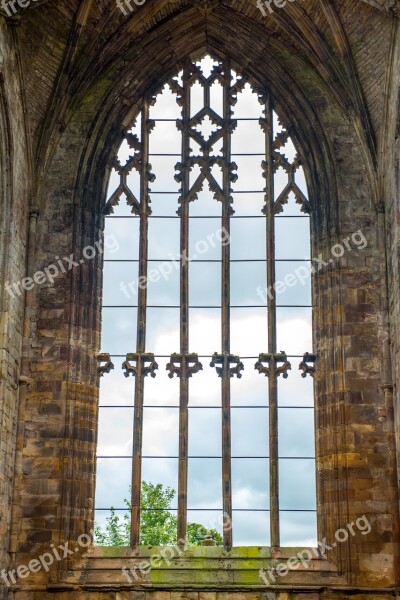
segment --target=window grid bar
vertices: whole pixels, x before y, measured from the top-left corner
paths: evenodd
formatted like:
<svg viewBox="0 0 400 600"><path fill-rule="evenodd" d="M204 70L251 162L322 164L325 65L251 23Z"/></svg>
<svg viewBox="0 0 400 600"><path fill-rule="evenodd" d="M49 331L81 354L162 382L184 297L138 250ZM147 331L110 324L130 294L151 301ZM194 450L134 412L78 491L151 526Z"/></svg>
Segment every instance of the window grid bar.
<svg viewBox="0 0 400 600"><path fill-rule="evenodd" d="M176 123L177 121L177 119L169 118L159 118L157 119L153 119L151 120L157 123L158 122L172 122ZM239 121L237 122L244 121L259 121L259 119L257 118L247 117L249 118L243 117L239 118L235 118L235 121Z"/></svg>
<svg viewBox="0 0 400 600"><path fill-rule="evenodd" d="M230 263L265 263L265 258L263 259L231 259ZM110 262L111 263L139 263L138 259L105 259L104 263ZM191 263L216 263L221 264L222 261L219 259L195 259L188 261ZM284 262L311 262L311 259L276 259L275 263ZM148 259L148 263L153 262L168 262L172 259L167 258L165 259Z"/></svg>
<svg viewBox="0 0 400 600"><path fill-rule="evenodd" d="M177 153L150 153L149 155L150 159L152 157L181 157L181 154ZM232 157L239 156L257 156L265 158L264 157L264 153L232 153L231 155ZM198 156L196 155L191 155L194 156ZM159 192L155 192L153 193L157 193Z"/></svg>
<svg viewBox="0 0 400 600"><path fill-rule="evenodd" d="M258 360L259 356L245 356L240 358L243 360ZM110 353L111 358L125 358L126 354L120 354ZM213 355L207 354L209 355L197 355L199 359L200 358L211 359ZM287 357L290 358L303 358L303 355L292 355L288 354ZM170 358L170 355L157 355L156 358L163 359Z"/></svg>
<svg viewBox="0 0 400 600"><path fill-rule="evenodd" d="M222 512L220 508L188 508L188 511L195 512ZM281 512L317 513L316 509L280 509L280 513ZM177 508L142 508L143 512L172 511L177 512ZM270 512L270 509L262 508L264 509L237 509L233 508L231 512ZM127 507L123 508L114 508L115 512L127 511ZM110 508L96 508L96 511L110 511Z"/></svg>
<svg viewBox="0 0 400 600"><path fill-rule="evenodd" d="M232 410L237 409L268 409L269 405L238 406L232 405L231 408ZM122 409L134 409L134 405L99 405L99 408L104 408L111 409L115 408ZM179 409L179 405L143 405L143 408ZM287 406L286 405L277 407L280 409L310 409L314 410L314 406ZM211 409L220 410L221 407L212 405L208 406L207 405L203 406L194 406L188 407L192 410L205 409Z"/></svg>
<svg viewBox="0 0 400 600"><path fill-rule="evenodd" d="M231 456L232 460L249 460L256 459L265 460L271 458L268 456ZM97 459L129 459L133 458L132 455L97 455ZM179 460L179 456L168 456L148 455L146 456L142 456L142 459L168 459ZM221 460L223 456L188 456L188 459L197 459L206 460L210 459L217 460ZM279 460L315 460L315 457L291 457L279 456Z"/></svg>
<svg viewBox="0 0 400 600"><path fill-rule="evenodd" d="M261 215L232 215L231 219L235 220L244 219L265 219L265 217ZM309 219L308 215L300 216L302 215L276 215L276 219ZM178 216L170 215L150 215L148 220L161 219L173 219L177 220L180 218ZM110 215L105 218L113 220L122 219L137 219L137 217L133 215ZM211 215L207 216L190 216L189 219L211 219L218 220L221 218L218 216L214 216ZM167 195L168 193L177 195L177 192L165 192ZM163 194L164 192L157 192L157 194ZM236 194L242 192L235 192ZM256 192L261 194L263 192Z"/></svg>
<svg viewBox="0 0 400 600"><path fill-rule="evenodd" d="M267 306L261 304L259 305L233 305L230 307L231 309L264 308ZM215 305L191 305L187 308L192 309L219 309L222 307ZM147 308L166 309L180 309L180 305L148 305ZM106 309L114 308L118 309L123 308L138 308L139 305L105 305L101 308L108 308ZM312 305L294 305L277 305L276 308L312 308Z"/></svg>
<svg viewBox="0 0 400 600"><path fill-rule="evenodd" d="M264 194L264 189L259 190L232 190L232 194L253 194L255 193L260 194ZM157 190L157 191L150 192L150 197L154 195L160 195L164 194L171 195L179 195L179 192L170 190L171 191L161 191ZM126 216L120 216L106 215L106 218L114 219L117 218L133 218ZM303 217L299 216L295 216L295 218L310 218L306 215ZM156 216L152 218L157 218ZM193 218L195 217L190 217Z"/></svg>

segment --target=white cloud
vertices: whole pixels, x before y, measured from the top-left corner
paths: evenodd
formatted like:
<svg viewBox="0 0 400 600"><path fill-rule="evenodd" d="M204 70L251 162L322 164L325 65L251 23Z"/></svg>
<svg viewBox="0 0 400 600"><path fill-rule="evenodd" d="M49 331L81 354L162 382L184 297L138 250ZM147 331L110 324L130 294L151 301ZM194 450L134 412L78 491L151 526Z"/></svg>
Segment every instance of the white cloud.
<svg viewBox="0 0 400 600"><path fill-rule="evenodd" d="M179 309L148 309L147 350L155 354L160 367L155 379L145 380L145 404L158 405L155 409L145 409L144 420L143 453L147 455L178 456L178 409L166 409L161 406L179 405L179 379L169 379L165 368L167 361L156 356L179 351ZM221 350L221 309L190 309L190 351L210 357L202 360L204 370L190 379L190 407L204 405L219 407L221 402L221 380L209 365L211 354ZM249 509L269 507L268 459L239 459L233 461L233 501L236 508ZM255 356L268 350L267 308L243 309L231 308L231 351L241 356ZM268 455L268 412L266 408L254 410L232 408L233 455ZM222 504L221 459L191 459L189 467L189 505L193 508L220 508ZM281 496L286 508L312 508L315 503L315 473L313 461L281 461ZM102 455L129 455L132 451L133 409L101 409L98 452ZM278 308L278 351L301 355L312 350L311 309ZM217 456L221 454L221 412L217 409L204 410L192 408L190 412L190 455ZM97 506L123 505L130 483L130 460L99 460L97 484ZM136 340L136 309L129 308L104 311L103 350L120 354L134 351ZM232 220L231 258L265 258L265 222L261 219ZM281 450L285 456L312 452L313 438L311 411L286 413L282 413ZM279 219L276 226L277 256L292 260L305 257L309 249L308 219ZM150 186L153 191L176 191L174 196L153 195L154 214L176 214L179 184L174 180L176 157L152 157L151 164L158 179ZM242 380L232 379L232 406L267 405L268 380L254 370L255 359L246 360ZM179 221L152 219L149 228L149 258L165 260L179 253ZM234 514L234 544L265 544L269 542L269 512ZM121 367L122 359L115 359L115 370L101 380L101 404L134 406L134 378L125 379ZM287 380L279 379L280 406L312 405L312 381L301 379L297 359L291 359L292 369ZM206 305L218 304L220 300L219 265L215 267L193 268L191 302ZM312 544L315 527L314 516L307 513L282 513L282 544ZM108 233L113 233L120 246L119 252L106 258L119 259L138 259L138 220L108 219ZM232 288L232 304L259 304L256 287L266 285L263 271L244 266L238 270ZM106 304L135 304L138 297L124 298L118 288L122 277L127 282L136 279L137 267L112 264L106 272ZM178 463L176 459L161 458L156 460L143 459L143 479L177 488ZM262 157L237 157L239 180L233 187L241 190L263 189L265 184L260 167ZM234 152L263 152L263 134L257 122L242 122L233 135ZM180 135L174 123L158 123L151 137L151 152L180 152ZM150 304L179 304L179 278L175 277L149 289ZM247 83L234 108L234 118L261 116L263 108ZM165 88L156 105L150 109L150 118L179 118L180 111L170 90ZM190 225L191 257L197 241L218 230L221 222L217 219L193 219ZM215 201L206 186L190 209L191 216L220 215L221 205ZM264 202L263 195L249 199L237 194L238 214L259 214ZM216 527L216 513L191 511L188 519ZM277 302L305 304L304 289L297 286ZM286 173L277 173L276 189L283 189L287 181ZM222 99L216 86L212 86L212 103L216 108ZM203 258L220 259L220 248L211 248ZM301 214L292 199L284 214ZM198 86L194 90L199 108L204 89ZM122 162L132 153L125 145L120 152ZM110 191L118 185L118 178L114 172L110 185ZM121 199L120 214L131 214ZM131 178L134 191L138 193L137 175ZM305 193L304 174L300 172L298 178ZM294 148L290 145L285 153L293 158ZM213 62L207 58L204 65L208 70Z"/></svg>

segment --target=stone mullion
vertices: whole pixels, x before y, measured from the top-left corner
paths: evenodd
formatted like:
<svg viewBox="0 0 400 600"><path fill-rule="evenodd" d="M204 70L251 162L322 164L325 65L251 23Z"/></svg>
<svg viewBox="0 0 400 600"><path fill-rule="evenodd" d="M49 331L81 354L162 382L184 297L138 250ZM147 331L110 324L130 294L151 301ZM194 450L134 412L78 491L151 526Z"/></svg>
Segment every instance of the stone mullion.
<svg viewBox="0 0 400 600"><path fill-rule="evenodd" d="M147 293L147 286L140 285L138 295L137 332L137 339L136 350L138 355L135 382L133 441L132 479L131 500L132 509L131 518L131 528L130 537L131 547L136 547L140 542L141 490L142 462L143 416L144 390L144 381L143 364L141 358L145 351L146 339ZM149 139L149 104L146 98L143 103L141 130L142 156L140 190L140 235L139 258L139 281L143 281L147 278L148 256L148 203L149 186L148 181Z"/></svg>
<svg viewBox="0 0 400 600"><path fill-rule="evenodd" d="M277 353L276 307L275 284L276 280L275 267L275 231L274 208L274 176L273 153L273 114L270 96L268 94L265 104L265 117L266 121L265 136L265 157L266 167L265 174L266 180L265 197L266 231L267 281L267 289L270 290L267 301L268 329L268 352L272 357ZM272 547L279 547L280 543L279 510L279 471L278 448L278 397L276 361L273 357L270 362L270 371L268 379L269 407L269 467L270 489L270 534Z"/></svg>
<svg viewBox="0 0 400 600"><path fill-rule="evenodd" d="M223 366L221 379L222 397L222 476L224 521L229 519L232 524L232 476L231 453L231 407L230 372L229 363L226 359ZM223 192L224 196L222 210L222 228L226 235L230 235L230 218L231 214L230 197L231 130L230 125L231 114L230 95L231 77L230 62L228 58L224 61L223 110L224 131L223 138L223 152L224 158L223 169ZM224 244L222 248L222 294L221 301L222 353L226 358L230 353L230 244ZM225 547L232 547L232 527L224 528L223 536Z"/></svg>
<svg viewBox="0 0 400 600"><path fill-rule="evenodd" d="M180 211L180 342L180 350L182 357L182 369L180 379L179 435L178 497L178 516L177 535L180 542L186 539L187 531L187 499L188 477L188 452L189 418L188 410L189 396L189 381L184 357L189 353L189 264L187 259L189 248L189 205L187 199L190 185L189 180L189 167L190 145L189 129L190 111L190 95L191 89L188 83L188 79L190 75L188 62L184 67L183 82L182 133L182 165L183 165L181 194L182 200Z"/></svg>

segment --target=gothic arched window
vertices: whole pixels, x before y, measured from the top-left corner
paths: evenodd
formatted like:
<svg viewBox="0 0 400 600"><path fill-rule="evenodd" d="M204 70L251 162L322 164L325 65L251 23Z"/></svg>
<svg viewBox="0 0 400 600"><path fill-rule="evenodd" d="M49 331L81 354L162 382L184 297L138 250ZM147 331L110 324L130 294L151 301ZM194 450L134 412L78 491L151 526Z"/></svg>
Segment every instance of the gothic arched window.
<svg viewBox="0 0 400 600"><path fill-rule="evenodd" d="M186 60L179 74L165 81L162 91L145 96L134 124L126 134L113 165L105 210L105 246L102 341L103 376L101 383L97 469L96 520L102 526L111 505L121 515L131 486L131 545L140 543L142 481L178 491L172 506L167 507L177 524L177 539L185 539L188 521L221 530L225 545L310 545L316 541L311 280L309 204L302 161L277 113L271 95L232 68L229 59L207 56L198 61ZM165 510L165 506L151 506L142 510Z"/></svg>

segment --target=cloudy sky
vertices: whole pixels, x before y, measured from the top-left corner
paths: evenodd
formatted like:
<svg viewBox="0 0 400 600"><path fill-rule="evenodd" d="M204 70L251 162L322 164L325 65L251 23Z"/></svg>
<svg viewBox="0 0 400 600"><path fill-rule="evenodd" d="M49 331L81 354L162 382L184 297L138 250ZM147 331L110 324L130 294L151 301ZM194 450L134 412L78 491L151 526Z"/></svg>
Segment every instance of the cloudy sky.
<svg viewBox="0 0 400 600"><path fill-rule="evenodd" d="M264 201L261 163L265 149L264 135L258 123L263 109L248 84L234 107L234 118L239 119L232 141L232 158L238 166L238 181L232 185L235 214L231 221L231 259L240 262L231 263L231 351L242 358L245 368L241 380L232 379L232 480L234 517L233 527L234 545L269 545L268 402L268 379L253 369L258 353L267 351L267 320L266 301L256 291L266 289L266 223L261 211ZM154 270L154 282L149 282L146 349L156 355L159 368L156 379L146 379L143 450L143 479L177 488L178 460L179 381L169 379L165 366L171 353L179 351L179 228L178 207L179 185L174 179L175 165L180 159L181 135L172 121L158 121L150 137L150 161L157 180L150 184L152 215L149 221L149 268ZM190 205L190 351L201 355L204 370L193 377L190 381L188 519L219 529L222 503L221 462L221 381L209 366L211 354L221 349L220 318L221 287L219 262L221 258L221 203L214 201L206 183L197 200ZM113 355L115 370L101 380L96 508L122 507L130 485L134 391L134 379L125 379L121 366L125 353L136 351L136 335L139 220L131 214L123 196L113 216L107 218L105 234L115 241L105 252L102 350ZM316 544L313 380L301 378L298 365L304 352L312 350L310 282L308 278L278 294L277 323L278 348L291 356L292 369L287 380L279 379L280 514L282 546ZM282 215L276 218L276 279L280 280L300 267L310 265L309 218L302 214L292 195ZM180 109L168 87L160 96L149 116L154 119L176 119L180 117ZM197 83L192 90L192 116L203 106L202 88ZM211 106L221 112L221 87L216 83L211 89ZM276 198L288 182L286 174L279 169L275 178ZM139 196L139 178L135 171L128 179L134 195ZM124 164L131 152L124 142L119 151L119 160ZM118 187L120 177L114 172L110 178L109 195ZM296 175L297 184L306 195L304 175L300 168ZM290 141L282 151L290 161L296 154ZM207 137L214 126L207 121L197 128ZM108 512L97 510L96 521L103 524ZM205 58L203 63L206 76L212 61ZM193 154L198 154L197 144L191 143ZM215 155L219 155L221 143L214 146ZM190 183L195 181L197 172L194 168ZM173 157L153 156L173 152ZM275 134L281 130L275 118ZM214 175L220 180L217 168Z"/></svg>

